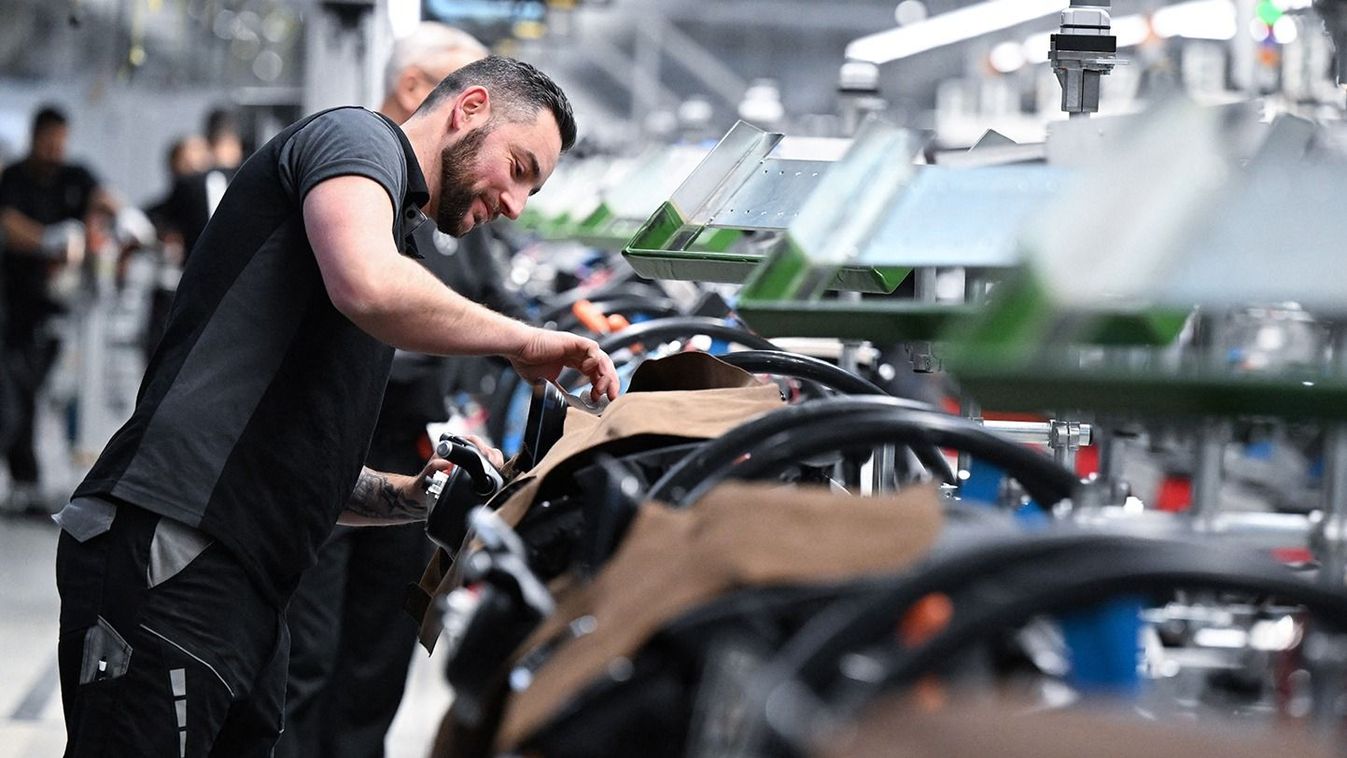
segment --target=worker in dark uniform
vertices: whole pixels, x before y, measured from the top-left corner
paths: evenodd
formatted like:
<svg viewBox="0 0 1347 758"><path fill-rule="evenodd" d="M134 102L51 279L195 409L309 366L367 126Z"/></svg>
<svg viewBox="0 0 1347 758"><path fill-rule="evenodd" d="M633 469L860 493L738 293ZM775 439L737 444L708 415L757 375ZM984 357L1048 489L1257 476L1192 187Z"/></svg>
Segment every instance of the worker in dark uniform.
<svg viewBox="0 0 1347 758"><path fill-rule="evenodd" d="M86 226L103 222L115 212L115 203L88 169L65 160L69 129L67 117L55 107L43 107L33 117L30 154L0 174L0 223L4 227L3 274L7 311L3 342L4 356L14 396L12 428L5 453L13 486L5 508L10 511L50 511L43 496L34 436L37 397L59 352L59 340L50 328L51 319L65 309L51 293L48 285L55 271L83 256Z"/></svg>
<svg viewBox="0 0 1347 758"><path fill-rule="evenodd" d="M216 108L209 113L206 122L207 165L199 170L176 178L170 194L158 207L165 224L181 237L184 261L189 257L210 218L220 203L243 158L243 147L233 115L227 110Z"/></svg>
<svg viewBox="0 0 1347 758"><path fill-rule="evenodd" d="M416 638L416 625L402 610L407 586L417 581L432 551L421 523L374 529L338 526L319 552L317 565L307 571L287 610L291 642L285 730L275 752L278 757L375 758L384 754L385 737L401 702ZM397 351L366 464L383 471L414 475L430 454L426 423L444 421L453 363L474 360L470 358L447 358ZM384 100L378 111L398 123L406 121L440 80L462 66L487 56L487 49L464 31L427 21L396 43L387 67ZM476 229L458 240L425 226L417 242L423 265L457 292L513 317L523 313L522 305L478 278L495 269L488 228Z"/></svg>
<svg viewBox="0 0 1347 758"><path fill-rule="evenodd" d="M362 468L395 348L431 354L500 354L532 382L555 377L569 365L591 378L594 397L618 394L618 380L611 361L591 339L527 326L471 302L446 287L416 261L415 232L431 214L437 227L458 237L501 214L516 217L576 138L569 102L552 81L529 65L491 56L464 67L439 84L416 113L402 125L354 106L315 114L285 129L241 166L186 266L165 334L147 369L133 417L116 434L59 518L57 581L62 600L58 652L69 756L268 756L281 731L289 641L283 609L335 524L379 526L425 519L425 480L449 464L436 458L414 477Z"/></svg>
<svg viewBox="0 0 1347 758"><path fill-rule="evenodd" d="M193 135L174 141L166 157L171 189L161 200L146 208L145 212L155 227L162 255L157 278L150 297L142 343L146 360L151 355L163 331L176 287L176 281L185 258L185 239L182 228L180 200L178 182L184 178L202 174L210 167L211 157L206 139ZM200 222L203 229L206 218Z"/></svg>

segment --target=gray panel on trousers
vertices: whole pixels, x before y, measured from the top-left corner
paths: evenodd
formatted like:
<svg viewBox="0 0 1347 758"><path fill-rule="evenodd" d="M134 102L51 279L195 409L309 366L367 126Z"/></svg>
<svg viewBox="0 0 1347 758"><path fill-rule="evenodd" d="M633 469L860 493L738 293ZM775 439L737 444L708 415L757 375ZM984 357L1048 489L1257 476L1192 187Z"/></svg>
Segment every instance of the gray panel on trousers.
<svg viewBox="0 0 1347 758"><path fill-rule="evenodd" d="M181 571L206 549L213 541L208 535L171 519L161 517L157 522L151 542L147 573L148 586L152 588L170 579Z"/></svg>

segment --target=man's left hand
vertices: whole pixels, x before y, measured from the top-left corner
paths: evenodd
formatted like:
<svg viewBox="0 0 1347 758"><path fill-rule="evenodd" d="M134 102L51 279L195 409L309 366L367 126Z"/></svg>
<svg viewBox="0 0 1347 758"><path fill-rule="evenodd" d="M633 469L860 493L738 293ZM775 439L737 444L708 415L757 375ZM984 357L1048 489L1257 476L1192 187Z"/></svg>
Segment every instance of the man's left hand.
<svg viewBox="0 0 1347 758"><path fill-rule="evenodd" d="M620 390L620 383L611 358L601 350L595 341L566 332L536 329L517 355L507 356L515 370L529 382L554 381L565 367L580 370L591 381L590 399L596 402L605 395L611 400L616 400Z"/></svg>

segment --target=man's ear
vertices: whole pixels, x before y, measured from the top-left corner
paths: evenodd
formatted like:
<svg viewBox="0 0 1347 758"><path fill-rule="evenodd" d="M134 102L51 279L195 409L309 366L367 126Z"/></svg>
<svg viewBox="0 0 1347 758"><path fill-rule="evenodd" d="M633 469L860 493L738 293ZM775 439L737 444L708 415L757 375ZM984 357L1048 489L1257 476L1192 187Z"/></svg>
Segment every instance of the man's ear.
<svg viewBox="0 0 1347 758"><path fill-rule="evenodd" d="M468 87L456 97L452 111L450 127L456 130L467 128L474 128L490 118L491 105L489 92L483 87L479 85Z"/></svg>
<svg viewBox="0 0 1347 758"><path fill-rule="evenodd" d="M421 83L420 78L413 68L407 67L399 74L395 87L395 98L402 109L408 113L415 113L423 98L420 91Z"/></svg>

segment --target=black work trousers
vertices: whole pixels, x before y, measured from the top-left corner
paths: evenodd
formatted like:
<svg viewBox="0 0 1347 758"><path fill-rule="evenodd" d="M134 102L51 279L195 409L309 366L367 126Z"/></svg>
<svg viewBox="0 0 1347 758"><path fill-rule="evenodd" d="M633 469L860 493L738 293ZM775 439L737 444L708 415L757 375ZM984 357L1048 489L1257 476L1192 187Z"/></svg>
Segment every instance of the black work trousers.
<svg viewBox="0 0 1347 758"><path fill-rule="evenodd" d="M169 577L157 576L151 588L151 545L160 517L143 509L119 505L110 529L81 543L63 530L59 540L56 565L61 604L58 654L69 758L103 757L110 758L262 758L269 755L282 729L285 676L289 641L281 612L262 595L229 552L214 542Z"/></svg>
<svg viewBox="0 0 1347 758"><path fill-rule="evenodd" d="M12 414L5 452L10 474L15 484L34 485L38 483L40 474L35 447L35 425L38 394L46 380L60 348L60 341L47 335L40 326L29 333L10 337L4 349L4 356L11 386L13 402L9 409Z"/></svg>
<svg viewBox="0 0 1347 758"><path fill-rule="evenodd" d="M338 527L322 548L316 565L306 572L286 611L292 640L286 710L287 729L276 749L277 758L382 758L386 735L401 702L418 628L402 608L408 585L416 581L432 553L422 523L397 526L356 528Z"/></svg>

